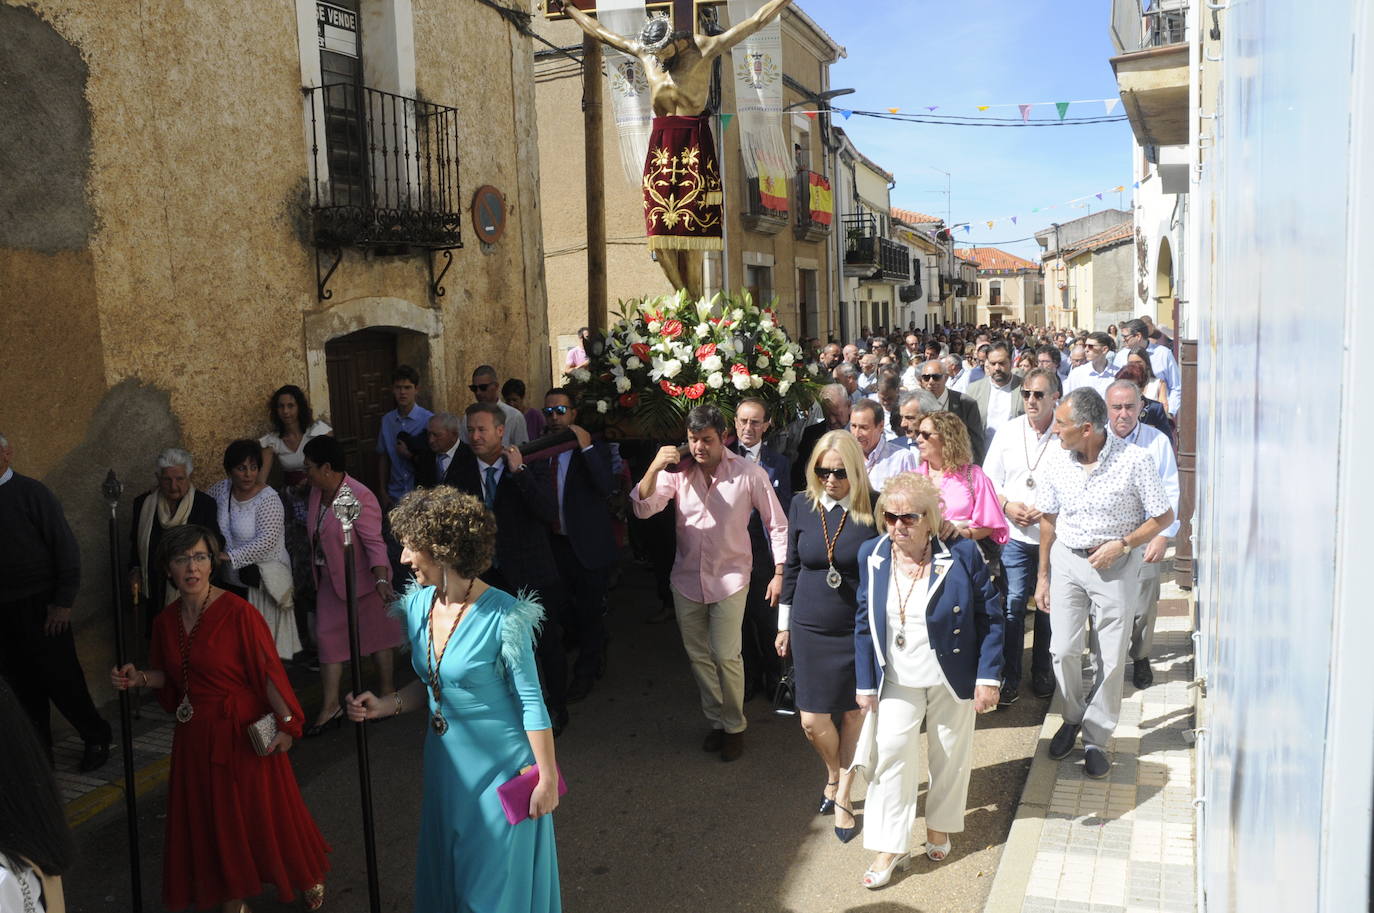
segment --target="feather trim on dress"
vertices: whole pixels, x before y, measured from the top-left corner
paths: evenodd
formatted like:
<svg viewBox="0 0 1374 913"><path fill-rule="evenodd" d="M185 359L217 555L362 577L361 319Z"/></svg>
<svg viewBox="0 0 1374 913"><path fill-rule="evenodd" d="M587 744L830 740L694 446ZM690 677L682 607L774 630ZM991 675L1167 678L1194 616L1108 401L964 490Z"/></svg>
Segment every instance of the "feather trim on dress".
<svg viewBox="0 0 1374 913"><path fill-rule="evenodd" d="M502 639L501 656L504 668L509 669L517 664L522 646L532 640L541 628L545 617L545 612L534 591L522 590L515 594L515 601L505 609L505 615L502 625Z"/></svg>

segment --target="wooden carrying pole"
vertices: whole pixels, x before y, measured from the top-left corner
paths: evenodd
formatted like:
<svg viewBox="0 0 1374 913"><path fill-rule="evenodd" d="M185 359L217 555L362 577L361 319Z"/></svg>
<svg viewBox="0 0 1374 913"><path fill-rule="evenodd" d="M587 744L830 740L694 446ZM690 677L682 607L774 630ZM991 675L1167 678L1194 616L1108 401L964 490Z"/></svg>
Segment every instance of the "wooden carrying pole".
<svg viewBox="0 0 1374 913"><path fill-rule="evenodd" d="M605 206L603 110L602 95L602 50L600 41L592 35L583 35L583 95L582 104L584 117L587 253L587 325L594 331L605 329L607 322L607 258Z"/></svg>

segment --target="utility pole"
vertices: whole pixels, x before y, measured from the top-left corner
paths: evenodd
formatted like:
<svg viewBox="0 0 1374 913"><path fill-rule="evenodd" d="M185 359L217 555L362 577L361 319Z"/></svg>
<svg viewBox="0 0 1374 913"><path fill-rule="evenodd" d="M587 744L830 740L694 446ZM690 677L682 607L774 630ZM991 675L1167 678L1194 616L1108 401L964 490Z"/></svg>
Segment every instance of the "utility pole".
<svg viewBox="0 0 1374 913"><path fill-rule="evenodd" d="M591 35L584 35L582 48L583 70L583 98L585 161L585 192L587 247L587 326L595 332L606 328L607 321L607 258L606 239L602 81L602 50L600 41Z"/></svg>

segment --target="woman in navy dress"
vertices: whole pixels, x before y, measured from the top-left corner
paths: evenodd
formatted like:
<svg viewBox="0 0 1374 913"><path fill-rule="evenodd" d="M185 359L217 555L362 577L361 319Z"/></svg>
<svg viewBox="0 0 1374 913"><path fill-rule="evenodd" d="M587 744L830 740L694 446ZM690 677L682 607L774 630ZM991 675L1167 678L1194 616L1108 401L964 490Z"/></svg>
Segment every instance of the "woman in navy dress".
<svg viewBox="0 0 1374 913"><path fill-rule="evenodd" d="M543 702L533 648L534 629L544 617L541 607L523 594L513 595L485 585L478 576L489 567L495 550L495 520L480 500L446 485L409 493L390 514L393 531L403 545L402 561L415 572L416 584L401 600L400 609L412 647L412 663L420 679L382 698L368 692L348 699L348 716L356 722L424 708L426 717L423 797L417 860L414 910L418 913L558 913L562 908L552 812L558 804L557 769L549 715ZM524 819L513 825L508 821L497 789L537 762L538 776Z"/></svg>
<svg viewBox="0 0 1374 913"><path fill-rule="evenodd" d="M847 772L862 723L855 696L854 636L859 547L877 535L872 512L872 500L862 452L856 440L846 431L830 431L818 441L805 468L806 490L795 495L789 509L787 555L776 645L779 655L793 657L796 703L803 729L827 768L827 779L819 809L821 814L835 812L837 838L847 843L856 833L856 823L848 803L851 774Z"/></svg>

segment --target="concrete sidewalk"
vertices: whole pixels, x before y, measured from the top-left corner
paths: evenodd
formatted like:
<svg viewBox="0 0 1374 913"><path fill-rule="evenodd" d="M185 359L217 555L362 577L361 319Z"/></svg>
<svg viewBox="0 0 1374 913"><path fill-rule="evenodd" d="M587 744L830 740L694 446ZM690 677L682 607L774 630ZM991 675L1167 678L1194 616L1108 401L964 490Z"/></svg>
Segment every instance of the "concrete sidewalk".
<svg viewBox="0 0 1374 913"><path fill-rule="evenodd" d="M1084 776L1081 747L1058 763L1048 758L1048 743L1062 722L1058 697L1045 720L1032 765L984 913L1193 913L1195 909L1194 748L1188 736L1193 723L1191 616L1189 594L1167 585L1161 596L1152 661L1155 680L1151 687L1139 692L1127 680L1119 725L1109 747L1114 767L1107 778L1095 781Z"/></svg>

